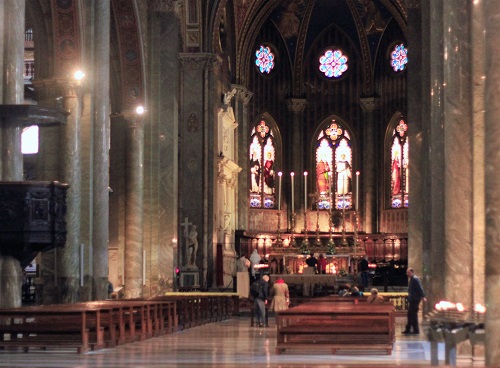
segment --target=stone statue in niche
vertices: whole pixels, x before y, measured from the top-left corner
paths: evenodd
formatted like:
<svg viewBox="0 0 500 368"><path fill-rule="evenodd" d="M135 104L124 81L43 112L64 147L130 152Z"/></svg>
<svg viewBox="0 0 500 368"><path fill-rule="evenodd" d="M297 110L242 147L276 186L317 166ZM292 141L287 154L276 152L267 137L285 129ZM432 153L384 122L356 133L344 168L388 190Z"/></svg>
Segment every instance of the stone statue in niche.
<svg viewBox="0 0 500 368"><path fill-rule="evenodd" d="M196 267L196 259L198 247L198 242L197 238L198 234L196 225L192 225L189 229L186 227L184 231L184 236L186 237L187 259L186 263L188 267Z"/></svg>
<svg viewBox="0 0 500 368"><path fill-rule="evenodd" d="M231 232L230 223L231 225L231 213L226 212L225 214L224 212L224 226L223 224L224 233L226 233L226 234Z"/></svg>

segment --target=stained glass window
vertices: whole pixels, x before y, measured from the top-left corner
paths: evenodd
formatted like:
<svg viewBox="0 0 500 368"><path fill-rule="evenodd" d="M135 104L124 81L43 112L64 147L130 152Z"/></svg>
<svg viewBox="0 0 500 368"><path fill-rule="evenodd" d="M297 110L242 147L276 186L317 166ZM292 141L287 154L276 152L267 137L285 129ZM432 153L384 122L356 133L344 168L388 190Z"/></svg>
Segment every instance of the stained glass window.
<svg viewBox="0 0 500 368"><path fill-rule="evenodd" d="M259 49L255 53L256 56L255 63L261 73L264 74L264 73L269 74L275 65L275 56L269 47L261 45Z"/></svg>
<svg viewBox="0 0 500 368"><path fill-rule="evenodd" d="M350 137L347 131L338 123L333 119L318 135L316 153L316 175L317 205L320 210L339 209L349 209L353 207L352 198L352 151Z"/></svg>
<svg viewBox="0 0 500 368"><path fill-rule="evenodd" d="M391 53L391 66L395 72L399 72L404 70L405 69L408 62L407 51L406 47L402 44L397 44L394 48Z"/></svg>
<svg viewBox="0 0 500 368"><path fill-rule="evenodd" d="M340 50L327 50L319 59L320 65L319 70L324 73L326 77L331 78L333 77L336 78L340 77L348 68L347 64L348 60L347 56L343 55Z"/></svg>
<svg viewBox="0 0 500 368"><path fill-rule="evenodd" d="M391 162L390 166L391 200L391 208L397 208L408 207L409 179L409 144L406 132L408 128L406 122L402 119L400 119L399 123L393 131L391 144L390 147L390 156Z"/></svg>
<svg viewBox="0 0 500 368"><path fill-rule="evenodd" d="M276 179L275 164L276 152L273 133L266 122L262 120L253 128L252 133L249 155L250 199L250 207L255 208L275 208L275 185Z"/></svg>

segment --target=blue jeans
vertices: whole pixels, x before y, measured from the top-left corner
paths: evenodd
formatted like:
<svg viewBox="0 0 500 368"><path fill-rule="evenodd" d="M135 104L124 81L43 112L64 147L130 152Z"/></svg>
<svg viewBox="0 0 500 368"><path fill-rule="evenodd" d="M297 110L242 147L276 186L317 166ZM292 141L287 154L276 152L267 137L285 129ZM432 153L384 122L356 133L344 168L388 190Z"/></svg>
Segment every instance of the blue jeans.
<svg viewBox="0 0 500 368"><path fill-rule="evenodd" d="M263 324L265 324L265 301L259 298L255 298L254 301L254 305L256 317L256 321L258 325Z"/></svg>

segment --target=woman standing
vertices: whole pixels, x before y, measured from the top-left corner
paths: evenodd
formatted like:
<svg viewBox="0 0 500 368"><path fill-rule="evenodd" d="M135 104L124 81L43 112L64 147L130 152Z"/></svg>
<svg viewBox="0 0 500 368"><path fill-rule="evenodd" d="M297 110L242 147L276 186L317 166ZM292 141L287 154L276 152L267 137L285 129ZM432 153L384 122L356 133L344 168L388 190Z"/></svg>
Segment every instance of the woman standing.
<svg viewBox="0 0 500 368"><path fill-rule="evenodd" d="M272 297L271 308L270 306L271 311L277 312L279 311L288 309L289 303L289 291L288 286L281 277L278 277L271 290L270 295Z"/></svg>

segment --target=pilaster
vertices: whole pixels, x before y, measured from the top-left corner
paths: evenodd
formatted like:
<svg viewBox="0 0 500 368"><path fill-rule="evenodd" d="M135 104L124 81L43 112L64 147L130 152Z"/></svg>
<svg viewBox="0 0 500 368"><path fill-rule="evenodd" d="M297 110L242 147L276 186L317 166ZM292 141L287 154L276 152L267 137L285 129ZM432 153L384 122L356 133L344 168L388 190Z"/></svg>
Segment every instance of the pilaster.
<svg viewBox="0 0 500 368"><path fill-rule="evenodd" d="M290 158L289 162L284 162L284 172L289 174L284 176L290 178L289 173L295 172L295 189L294 204L295 212L299 209L306 210L302 208L304 201L303 195L297 195L297 193L304 193L304 187L303 172L308 170L308 161L310 153L306 146L307 145L304 139L305 133L304 111L307 105L307 100L299 98L289 98L287 101L287 108L291 114L292 122L292 127L288 131L286 135L286 140L290 143L286 145L286 157ZM291 186L288 190L284 190L286 202L291 204ZM304 221L295 216L295 226L301 228ZM291 211L291 205L287 207ZM286 218L290 218L290 213Z"/></svg>
<svg viewBox="0 0 500 368"><path fill-rule="evenodd" d="M244 230L248 228L249 214L249 201L248 197L249 189L249 182L248 175L249 169L248 146L249 126L248 105L253 94L245 87L241 85L231 85L232 89L236 89L236 93L234 101L234 109L236 122L238 123L236 144L235 151L236 154L235 161L241 169L239 176L238 185L236 191L238 213L235 221L237 230Z"/></svg>
<svg viewBox="0 0 500 368"><path fill-rule="evenodd" d="M358 196L358 198L364 198L364 203L359 203L359 208L364 208L364 219L363 223L365 233L371 233L379 231L373 224L376 223L375 216L377 216L375 185L375 170L375 141L373 137L375 136L375 115L379 105L379 99L375 97L360 98L360 103L363 113L363 163L364 163L362 175L363 181L363 196Z"/></svg>

